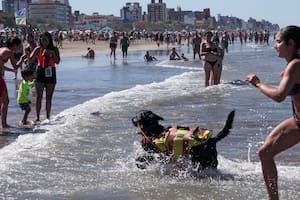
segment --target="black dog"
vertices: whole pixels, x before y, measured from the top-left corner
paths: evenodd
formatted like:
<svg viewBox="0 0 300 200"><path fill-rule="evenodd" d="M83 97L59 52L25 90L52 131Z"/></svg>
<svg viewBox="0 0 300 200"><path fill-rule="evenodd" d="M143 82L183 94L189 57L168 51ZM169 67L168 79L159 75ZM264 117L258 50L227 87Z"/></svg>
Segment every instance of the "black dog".
<svg viewBox="0 0 300 200"><path fill-rule="evenodd" d="M142 110L132 119L132 123L138 128L138 134L142 134L143 138L141 142L142 146L146 153L144 153L136 158L136 164L138 168L144 169L150 164L154 161L155 155L160 154L169 157L174 157L174 151L170 148L174 148L175 144L172 140L170 144L172 133L181 132L178 134L176 133L177 143L180 142L182 152L186 152L180 156L185 156L187 155L192 162L193 165L197 166L201 165L199 169L212 168L217 168L218 165L216 144L221 140L226 137L229 133L234 119L235 111L231 111L227 118L224 128L214 137L211 137L212 131L205 129L199 129L198 127L195 129L190 129L187 127L165 128L158 122L165 119L148 110ZM165 148L160 145L162 141L165 141L167 148ZM190 146L183 144L186 142L190 142ZM186 141L183 141L185 137Z"/></svg>

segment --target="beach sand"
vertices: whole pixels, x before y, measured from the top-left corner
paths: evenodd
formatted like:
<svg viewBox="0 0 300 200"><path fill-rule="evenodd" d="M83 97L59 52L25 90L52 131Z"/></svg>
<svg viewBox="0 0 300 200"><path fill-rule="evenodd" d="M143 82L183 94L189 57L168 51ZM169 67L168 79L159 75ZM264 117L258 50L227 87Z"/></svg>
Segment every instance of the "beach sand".
<svg viewBox="0 0 300 200"><path fill-rule="evenodd" d="M96 57L98 53L99 54L110 54L109 41L96 41L95 44L83 42L84 41L63 41L62 49L61 47L60 50L59 48L61 57L74 57L85 55L87 52L87 48L89 47L95 51ZM143 40L138 40L130 43L130 45L127 52L141 50L145 51L148 50L153 50L158 49L158 48L155 42L151 41L147 41L142 39ZM121 49L119 43L117 47L116 53L119 54L121 53ZM164 46L159 47L164 49Z"/></svg>

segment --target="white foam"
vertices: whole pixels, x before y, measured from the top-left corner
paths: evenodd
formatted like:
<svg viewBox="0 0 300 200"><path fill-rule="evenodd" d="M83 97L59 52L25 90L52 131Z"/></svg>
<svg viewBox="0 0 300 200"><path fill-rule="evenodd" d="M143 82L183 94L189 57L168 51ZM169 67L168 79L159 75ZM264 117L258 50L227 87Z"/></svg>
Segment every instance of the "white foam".
<svg viewBox="0 0 300 200"><path fill-rule="evenodd" d="M202 62L201 63L189 61L177 60L175 61L165 60L156 64L156 66L160 67L171 68L183 69L190 70L203 71Z"/></svg>

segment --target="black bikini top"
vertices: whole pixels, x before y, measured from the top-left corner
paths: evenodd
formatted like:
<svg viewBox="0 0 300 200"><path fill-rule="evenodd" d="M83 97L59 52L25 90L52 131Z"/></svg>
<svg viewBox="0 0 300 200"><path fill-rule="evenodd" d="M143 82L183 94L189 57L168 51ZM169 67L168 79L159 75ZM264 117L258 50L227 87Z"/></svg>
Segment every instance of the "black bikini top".
<svg viewBox="0 0 300 200"><path fill-rule="evenodd" d="M211 47L207 48L205 44L203 44L203 50L201 51L206 52L217 52L217 48L216 47L214 48L209 48Z"/></svg>
<svg viewBox="0 0 300 200"><path fill-rule="evenodd" d="M290 96L293 96L299 93L300 93L300 84L295 84L292 89L289 93Z"/></svg>

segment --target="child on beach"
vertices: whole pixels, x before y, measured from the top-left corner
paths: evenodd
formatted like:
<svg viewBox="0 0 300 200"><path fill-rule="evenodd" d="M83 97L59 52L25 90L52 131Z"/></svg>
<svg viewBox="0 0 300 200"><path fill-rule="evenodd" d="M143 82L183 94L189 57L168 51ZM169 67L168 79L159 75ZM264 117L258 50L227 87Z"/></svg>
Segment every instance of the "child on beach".
<svg viewBox="0 0 300 200"><path fill-rule="evenodd" d="M26 125L30 123L27 120L29 114L31 110L30 103L31 103L29 99L30 89L33 87L34 83L33 79L34 77L34 72L29 68L27 67L21 71L21 74L23 79L19 87L17 99L17 103L19 104L21 109L25 111L24 116L20 123L22 125Z"/></svg>
<svg viewBox="0 0 300 200"><path fill-rule="evenodd" d="M181 55L181 59L183 59L184 61L188 61L190 60L186 57L185 56L183 52Z"/></svg>

